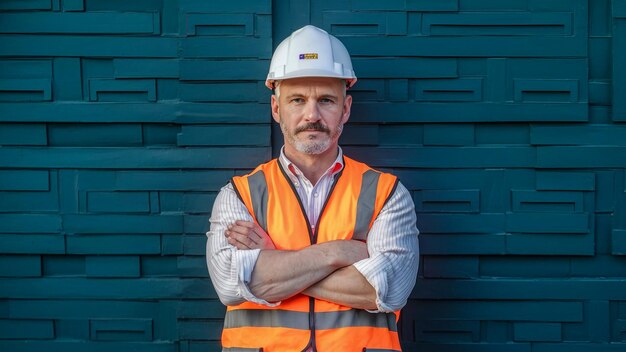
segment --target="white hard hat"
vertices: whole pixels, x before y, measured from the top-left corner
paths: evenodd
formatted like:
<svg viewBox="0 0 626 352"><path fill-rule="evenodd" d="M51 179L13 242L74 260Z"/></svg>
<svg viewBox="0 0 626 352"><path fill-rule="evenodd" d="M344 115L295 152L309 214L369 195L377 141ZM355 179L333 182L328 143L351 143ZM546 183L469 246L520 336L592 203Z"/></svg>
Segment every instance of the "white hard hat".
<svg viewBox="0 0 626 352"><path fill-rule="evenodd" d="M349 53L343 44L335 37L323 30L312 25L308 25L290 34L288 38L282 41L273 54L268 75L266 81L266 86L271 89L275 87L274 82L286 79L302 77L330 77L344 79L348 88L352 87L357 80L352 65Z"/></svg>

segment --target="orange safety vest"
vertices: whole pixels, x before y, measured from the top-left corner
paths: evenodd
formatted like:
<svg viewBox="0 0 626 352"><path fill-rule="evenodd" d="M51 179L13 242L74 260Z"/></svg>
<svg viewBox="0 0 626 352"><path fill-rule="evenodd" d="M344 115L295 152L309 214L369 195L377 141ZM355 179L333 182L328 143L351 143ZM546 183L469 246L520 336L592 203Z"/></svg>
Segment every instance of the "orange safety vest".
<svg viewBox="0 0 626 352"><path fill-rule="evenodd" d="M393 193L397 184L397 178L393 175L376 171L364 164L344 157L344 168L336 177L319 217L317 226L313 232L296 191L280 162L276 159L261 165L248 175L232 178L232 186L256 222L269 234L277 249L284 250L298 250L316 243L337 240L366 240L370 228L386 202ZM223 351L261 351L265 352L302 351L308 348L322 352L340 351L344 352L369 350L378 351L401 351L396 324L400 313L372 313L299 294L284 301L274 308L249 302L227 307L222 338Z"/></svg>

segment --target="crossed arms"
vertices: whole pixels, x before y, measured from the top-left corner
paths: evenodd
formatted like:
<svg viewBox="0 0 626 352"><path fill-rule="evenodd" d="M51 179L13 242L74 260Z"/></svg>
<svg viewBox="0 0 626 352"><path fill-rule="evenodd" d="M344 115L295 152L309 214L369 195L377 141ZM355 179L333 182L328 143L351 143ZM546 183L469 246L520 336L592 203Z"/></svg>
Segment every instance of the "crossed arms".
<svg viewBox="0 0 626 352"><path fill-rule="evenodd" d="M215 202L211 219L211 230L207 234L207 263L213 284L221 301L228 306L248 301L270 305L299 293L359 309L386 311L398 310L404 305L414 285L417 272L418 254L416 221L413 203L406 188L399 185L394 195L385 206L374 223L366 244L358 241L346 240L334 241L313 245L297 251L275 250L268 236L257 226L253 224L250 214L234 193L231 186L227 185L222 189Z"/></svg>

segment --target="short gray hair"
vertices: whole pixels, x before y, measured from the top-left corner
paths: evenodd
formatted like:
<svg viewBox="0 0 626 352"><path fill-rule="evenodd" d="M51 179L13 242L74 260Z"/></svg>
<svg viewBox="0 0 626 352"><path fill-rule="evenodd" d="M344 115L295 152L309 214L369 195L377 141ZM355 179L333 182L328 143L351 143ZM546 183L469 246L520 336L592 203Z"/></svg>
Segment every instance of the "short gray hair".
<svg viewBox="0 0 626 352"><path fill-rule="evenodd" d="M279 98L280 94L280 90L279 85L280 87L280 81L276 81L275 83L274 90L274 96L275 94L277 101ZM347 92L347 87L346 85L342 85L343 89L342 90L343 94L343 98L345 99Z"/></svg>

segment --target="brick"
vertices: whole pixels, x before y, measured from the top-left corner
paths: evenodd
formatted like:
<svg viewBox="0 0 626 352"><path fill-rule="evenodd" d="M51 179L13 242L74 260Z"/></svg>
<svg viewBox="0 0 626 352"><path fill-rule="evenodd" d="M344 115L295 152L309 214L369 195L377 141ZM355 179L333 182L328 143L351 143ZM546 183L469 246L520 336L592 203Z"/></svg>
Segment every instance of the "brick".
<svg viewBox="0 0 626 352"><path fill-rule="evenodd" d="M142 145L142 130L140 125L132 124L49 124L49 140L51 146L138 146Z"/></svg>
<svg viewBox="0 0 626 352"><path fill-rule="evenodd" d="M267 0L258 1L256 0L241 0L236 3L230 3L226 2L216 3L199 0L184 0L180 5L181 10L211 13L236 13L247 12L269 14L272 12L271 1Z"/></svg>
<svg viewBox="0 0 626 352"><path fill-rule="evenodd" d="M106 352L127 350L131 350L135 352L177 352L178 348L177 343L166 341L134 342L125 341L121 342L112 341L107 343L87 341L55 341L53 345L48 341L0 341L0 349L11 351L34 352L45 350L49 352L80 352L84 351L97 352Z"/></svg>
<svg viewBox="0 0 626 352"><path fill-rule="evenodd" d="M481 330L479 321L454 321L432 320L424 320L420 319L412 322L415 327L414 328L417 341L424 342L478 342L480 339L480 334Z"/></svg>
<svg viewBox="0 0 626 352"><path fill-rule="evenodd" d="M85 259L85 272L87 276L92 277L140 277L140 260L139 256L87 256Z"/></svg>
<svg viewBox="0 0 626 352"><path fill-rule="evenodd" d="M31 170L0 170L0 190L5 191L50 191L50 178L49 171Z"/></svg>
<svg viewBox="0 0 626 352"><path fill-rule="evenodd" d="M181 339L206 340L210 340L217 341L220 339L223 323L216 321L191 321L181 320L178 325L178 333Z"/></svg>
<svg viewBox="0 0 626 352"><path fill-rule="evenodd" d="M608 125L560 126L532 126L531 131L531 143L537 145L588 145L592 144L611 145L626 145L626 126L612 126Z"/></svg>
<svg viewBox="0 0 626 352"><path fill-rule="evenodd" d="M47 277L58 276L66 277L69 276L85 276L85 257L79 256L69 256L43 256L43 275Z"/></svg>
<svg viewBox="0 0 626 352"><path fill-rule="evenodd" d="M84 11L84 0L63 0L63 11Z"/></svg>
<svg viewBox="0 0 626 352"><path fill-rule="evenodd" d="M0 151L0 167L56 168L60 168L135 169L140 168L151 169L212 168L218 165L223 168L238 168L253 167L269 159L269 148L203 148L185 149L157 148L153 149L135 148L49 148L27 149L23 148L3 147Z"/></svg>
<svg viewBox="0 0 626 352"><path fill-rule="evenodd" d="M379 142L379 130L378 126L364 125L350 125L345 128L340 138L339 143L341 145L377 145Z"/></svg>
<svg viewBox="0 0 626 352"><path fill-rule="evenodd" d="M345 154L363 161L374 167L405 167L428 168L501 168L514 166L519 167L530 167L535 164L535 152L533 148L515 147L500 148L496 147L466 147L462 148L440 147L395 148L387 147L383 148L365 147L344 147ZM394 158L389 158L389 155L394 155Z"/></svg>
<svg viewBox="0 0 626 352"><path fill-rule="evenodd" d="M552 343L541 343L533 344L533 352L585 352L589 351L606 352L618 352L623 351L626 347L626 343L609 343L611 344L603 343L599 344L595 343L564 343L560 344Z"/></svg>
<svg viewBox="0 0 626 352"><path fill-rule="evenodd" d="M180 60L180 79L185 81L206 80L251 80L264 81L267 74L267 69L269 66L269 61L265 60L208 60L196 59L192 60L186 59Z"/></svg>
<svg viewBox="0 0 626 352"><path fill-rule="evenodd" d="M183 242L183 253L186 255L206 255L206 244L207 238L205 234L200 235L185 235Z"/></svg>
<svg viewBox="0 0 626 352"><path fill-rule="evenodd" d="M448 77L453 78L457 76L457 61L453 59L412 58L356 58L352 60L355 72L359 72L359 78L396 78L400 79L415 78L443 78ZM406 67L405 74L394 68L399 66Z"/></svg>
<svg viewBox="0 0 626 352"><path fill-rule="evenodd" d="M67 236L66 243L67 253L72 254L96 254L100 255L107 254L116 255L139 254L160 254L160 237L157 235L118 235L77 235Z"/></svg>
<svg viewBox="0 0 626 352"><path fill-rule="evenodd" d="M48 233L53 233L61 231L61 218L59 215L37 214L0 214L0 233L35 233L39 232Z"/></svg>
<svg viewBox="0 0 626 352"><path fill-rule="evenodd" d="M65 241L63 235L44 235L22 234L0 234L0 253L15 254L63 254L65 251Z"/></svg>
<svg viewBox="0 0 626 352"><path fill-rule="evenodd" d="M164 255L178 255L183 254L183 237L179 235L163 235L161 241L162 245L161 252Z"/></svg>
<svg viewBox="0 0 626 352"><path fill-rule="evenodd" d="M217 295L210 284L210 280L202 279L154 278L138 280L134 278L128 279L119 279L97 278L88 279L80 278L48 278L38 279L22 278L20 279L0 279L0 293L6 298L16 298L75 299L142 299L171 299L183 296L183 291L186 299L203 298L217 299Z"/></svg>
<svg viewBox="0 0 626 352"><path fill-rule="evenodd" d="M480 197L480 190L425 190L414 192L414 199L416 211L420 212L437 213L478 213L480 205L479 199Z"/></svg>
<svg viewBox="0 0 626 352"><path fill-rule="evenodd" d="M119 300L74 300L61 298L53 301L56 304L50 304L50 300L30 300L26 299L10 300L9 305L10 312L8 316L12 319L49 319L70 321L75 320L85 324L84 329L89 331L88 319L102 319L115 317L121 319L143 318L147 319L153 317L160 303L158 302Z"/></svg>
<svg viewBox="0 0 626 352"><path fill-rule="evenodd" d="M482 123L475 125L475 141L476 145L495 144L518 145L525 145L530 144L529 129L528 125L506 124L498 124Z"/></svg>
<svg viewBox="0 0 626 352"><path fill-rule="evenodd" d="M423 126L419 125L382 125L378 127L380 144L384 146L389 145L419 145L423 143Z"/></svg>
<svg viewBox="0 0 626 352"><path fill-rule="evenodd" d="M0 338L5 339L50 339L54 338L54 323L50 320L14 320L0 319Z"/></svg>
<svg viewBox="0 0 626 352"><path fill-rule="evenodd" d="M113 59L114 73L114 78L172 78L183 78L179 72L183 67L182 62L179 66L179 60L173 59L152 59L143 58L139 59Z"/></svg>
<svg viewBox="0 0 626 352"><path fill-rule="evenodd" d="M220 36L249 36L254 35L254 18L253 14L211 14L185 13L184 18L186 25L182 34L189 36L199 35Z"/></svg>
<svg viewBox="0 0 626 352"><path fill-rule="evenodd" d="M0 103L0 121L9 122L75 122L106 123L120 122L127 123L139 122L166 123L268 123L267 114L268 104L248 103L237 104L223 103L213 103L209 106L205 103L187 103L161 101L155 104L150 104L135 102L104 102L96 104L85 104L81 102L62 104L44 103L40 104L20 103Z"/></svg>
<svg viewBox="0 0 626 352"><path fill-rule="evenodd" d="M514 331L514 341L531 341L535 342L540 341L544 342L555 341L561 341L561 324L553 323L513 323Z"/></svg>
<svg viewBox="0 0 626 352"><path fill-rule="evenodd" d="M572 35L572 19L569 14L561 13L521 13L501 12L479 13L449 14L424 14L424 34L431 35L533 35L537 36L554 35Z"/></svg>
<svg viewBox="0 0 626 352"><path fill-rule="evenodd" d="M431 214L425 213L419 215L418 223L418 227L422 233L495 233L504 231L505 221L505 217L501 214Z"/></svg>
<svg viewBox="0 0 626 352"><path fill-rule="evenodd" d="M419 101L440 102L480 102L483 98L483 94L482 90L483 84L482 79L437 79L433 80L416 81L415 100ZM471 132L468 137L472 142L468 144L473 144L473 128L471 128ZM467 128L472 126L464 126Z"/></svg>
<svg viewBox="0 0 626 352"><path fill-rule="evenodd" d="M589 256L594 255L594 237L591 235L569 235L565 236L552 234L542 235L544 234L517 234L513 235L507 235L506 242L506 252L510 254L531 255L585 255Z"/></svg>
<svg viewBox="0 0 626 352"><path fill-rule="evenodd" d="M0 9L3 10L50 10L52 7L50 0L22 0L20 1L5 1L0 4Z"/></svg>
<svg viewBox="0 0 626 352"><path fill-rule="evenodd" d="M507 251L507 236L503 235L441 235L443 234L431 235L422 233L419 235L420 245L420 253L424 255L476 255L474 254L488 255L505 254Z"/></svg>
<svg viewBox="0 0 626 352"><path fill-rule="evenodd" d="M446 257L428 256L423 259L423 265L424 277L429 278L471 278L479 276L479 259L476 257Z"/></svg>
<svg viewBox="0 0 626 352"><path fill-rule="evenodd" d="M201 277L208 278L208 270L206 266L206 256L180 256L177 260L178 273L180 277Z"/></svg>
<svg viewBox="0 0 626 352"><path fill-rule="evenodd" d="M52 81L53 97L55 101L82 101L83 96L82 91L81 62L80 58L62 58L56 57L53 62L53 72L54 80Z"/></svg>
<svg viewBox="0 0 626 352"><path fill-rule="evenodd" d="M102 212L103 213L145 213L150 212L150 202L149 193L145 192L88 192L87 197L87 211L94 213Z"/></svg>
<svg viewBox="0 0 626 352"><path fill-rule="evenodd" d="M199 126L185 125L178 137L178 146L185 146L270 146L270 125L248 125L244 126L230 125L225 126L215 125L203 125Z"/></svg>
<svg viewBox="0 0 626 352"><path fill-rule="evenodd" d="M226 311L226 307L221 302L217 301L201 300L203 301L185 301L181 301L177 303L176 312L177 319L222 319Z"/></svg>
<svg viewBox="0 0 626 352"><path fill-rule="evenodd" d="M583 212L583 192L542 192L519 190L512 190L512 211L517 212Z"/></svg>
<svg viewBox="0 0 626 352"><path fill-rule="evenodd" d="M90 339L96 341L152 341L152 319L110 319L100 320L90 319Z"/></svg>
<svg viewBox="0 0 626 352"><path fill-rule="evenodd" d="M458 124L454 125L436 124L426 124L424 127L424 145L443 146L465 146L474 144L474 127L471 125L466 125Z"/></svg>
<svg viewBox="0 0 626 352"><path fill-rule="evenodd" d="M434 3L428 1L420 0L398 1L398 0L386 2L384 5L374 0L356 0L352 2L352 9L357 10L402 10L421 11L425 12L432 11L457 11L459 5L457 1L445 0Z"/></svg>
<svg viewBox="0 0 626 352"><path fill-rule="evenodd" d="M517 213L506 213L506 231L511 232L536 233L572 233L583 234L591 232L588 213L568 213L552 212L548 213L540 212L521 212Z"/></svg>
<svg viewBox="0 0 626 352"><path fill-rule="evenodd" d="M126 80L104 79L89 79L89 101L104 101L148 101L153 102L157 100L156 83L154 80Z"/></svg>
<svg viewBox="0 0 626 352"><path fill-rule="evenodd" d="M536 175L537 190L552 190L575 191L591 191L595 190L595 175L592 173L570 172L559 172L539 171Z"/></svg>
<svg viewBox="0 0 626 352"><path fill-rule="evenodd" d="M23 101L30 101L34 102L43 101L52 101L52 90L51 88L52 84L50 79L33 79L27 78L25 79L0 79L0 92L7 92L0 95L2 100Z"/></svg>
<svg viewBox="0 0 626 352"><path fill-rule="evenodd" d="M129 58L136 57L171 58L178 56L178 39L165 37L101 36L95 41L93 36L77 35L53 35L55 36L32 34L19 35L21 36L0 35L0 41L4 44L0 49L0 56L31 56L38 57L65 56Z"/></svg>
<svg viewBox="0 0 626 352"><path fill-rule="evenodd" d="M626 230L614 229L612 233L611 249L612 249L611 253L614 255L626 255Z"/></svg>
<svg viewBox="0 0 626 352"><path fill-rule="evenodd" d="M587 168L622 167L626 162L626 147L608 146L579 146L551 147L541 147L537 148L537 166L543 168L543 167L556 168Z"/></svg>
<svg viewBox="0 0 626 352"><path fill-rule="evenodd" d="M166 257L162 256L150 256L143 255L141 258L141 275L144 277L176 277L178 273L177 257L169 256Z"/></svg>
<svg viewBox="0 0 626 352"><path fill-rule="evenodd" d="M47 141L46 126L43 124L16 124L12 123L8 124L2 123L0 126L0 145L47 145Z"/></svg>
<svg viewBox="0 0 626 352"><path fill-rule="evenodd" d="M89 321L85 319L81 320L77 319L55 319L55 334L57 339L62 340L89 340ZM71 306L69 309L73 309Z"/></svg>
<svg viewBox="0 0 626 352"><path fill-rule="evenodd" d="M41 276L41 256L3 255L0 258L0 276L7 277L37 277Z"/></svg>
<svg viewBox="0 0 626 352"><path fill-rule="evenodd" d="M550 304L554 300L623 300L626 295L623 290L626 286L626 281L622 279L608 279L596 278L568 280L558 279L516 279L501 279L495 280L491 279L469 280L440 280L423 279L420 285L416 285L411 297L415 299L428 299L439 300L452 299L475 300L494 300L509 299L518 300L522 299L529 300L542 300L542 303ZM492 302L482 302L487 305ZM553 311L548 308L549 313Z"/></svg>
<svg viewBox="0 0 626 352"><path fill-rule="evenodd" d="M555 277L553 278L566 277L570 276L570 259L566 258L552 258L529 256L531 257L517 257L508 256L504 257L482 257L480 260L480 277L515 277L538 278Z"/></svg>
<svg viewBox="0 0 626 352"><path fill-rule="evenodd" d="M239 37L236 42L227 37L211 37L205 36L203 37L189 37L181 39L182 56L186 58L221 58L232 59L241 58L243 59L248 58L271 59L271 38L255 37Z"/></svg>
<svg viewBox="0 0 626 352"><path fill-rule="evenodd" d="M411 314L418 317L423 316L427 316L431 319L476 320L505 320L528 321L555 322L579 322L583 320L583 305L579 302L554 302L512 301L484 302L472 301L468 302L456 301L448 301L442 302L430 301L426 301L420 305L411 307L404 312L404 314Z"/></svg>
<svg viewBox="0 0 626 352"><path fill-rule="evenodd" d="M209 216L203 215L184 215L184 232L188 234L192 233L196 234L200 233L205 234L209 229Z"/></svg>
<svg viewBox="0 0 626 352"><path fill-rule="evenodd" d="M106 234L113 233L179 233L183 231L183 217L179 215L124 215L113 214L109 215L64 215L63 222L64 230L68 232L79 233L102 233Z"/></svg>
<svg viewBox="0 0 626 352"><path fill-rule="evenodd" d="M159 34L159 27L155 27L156 16L149 12L140 13L124 12L84 12L80 13L64 12L32 12L28 13L7 13L0 15L0 33L45 33L86 34Z"/></svg>

